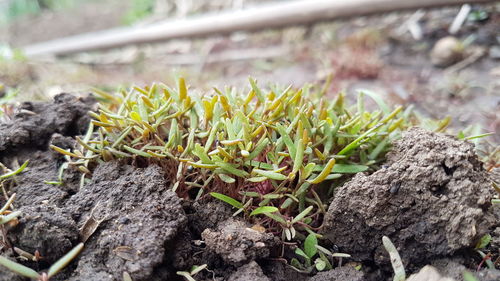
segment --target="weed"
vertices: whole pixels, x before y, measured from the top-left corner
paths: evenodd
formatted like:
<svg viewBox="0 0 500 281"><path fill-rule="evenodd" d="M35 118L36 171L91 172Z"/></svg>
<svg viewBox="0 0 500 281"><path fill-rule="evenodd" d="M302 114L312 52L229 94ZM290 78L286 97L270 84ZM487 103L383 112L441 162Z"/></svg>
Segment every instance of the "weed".
<svg viewBox="0 0 500 281"><path fill-rule="evenodd" d="M333 258L349 258L350 255L342 253L333 253L329 250L319 245L318 246L317 234L309 234L304 241L302 249L298 247L295 250L295 254L302 258L303 262L300 262L297 258L292 258L291 263L292 267L298 271L304 273L308 273L312 272L314 268L318 271L329 270L333 268Z"/></svg>
<svg viewBox="0 0 500 281"><path fill-rule="evenodd" d="M197 266L193 266L189 272L187 271L179 271L178 270L177 275L183 276L185 280L190 281L197 281L192 277L201 271L207 268L207 264L202 264L204 265Z"/></svg>

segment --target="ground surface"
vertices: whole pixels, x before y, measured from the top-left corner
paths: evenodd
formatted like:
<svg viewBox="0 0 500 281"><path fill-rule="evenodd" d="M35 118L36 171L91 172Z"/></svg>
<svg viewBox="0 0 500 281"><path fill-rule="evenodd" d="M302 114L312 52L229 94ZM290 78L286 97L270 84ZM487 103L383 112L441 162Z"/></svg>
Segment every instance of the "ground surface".
<svg viewBox="0 0 500 281"><path fill-rule="evenodd" d="M451 133L469 126L482 128L469 133L496 132L500 129L499 5L473 7L488 14L487 20L466 22L456 36L459 40L474 39L466 48L463 59L478 57L461 69L460 60L444 68L432 65L430 54L434 43L443 37L460 8L450 8L426 11L420 16L414 12L395 13L286 29L195 40L177 40L160 44L78 55L59 59L0 61L0 79L6 93L18 89L17 101L50 100L59 92L86 93L94 86L107 89L134 84L144 85L156 81L171 83L176 75L184 75L194 89L208 90L215 85L246 86L248 75L258 78L261 84L272 83L300 85L304 83L322 83L330 73L334 78L327 95L332 96L343 89L354 99L358 89L368 89L383 95L389 104L412 105L425 116L435 118L453 117ZM19 226L10 231L12 242L31 252L39 249L46 259L39 263L26 263L33 268L44 269L83 238L79 230L93 215L97 219L105 219L91 235L79 260L60 275L60 280L118 280L125 270L136 280L162 280L180 277L174 273L206 262L210 271L203 271L197 278L201 280L305 280L310 277L297 273L276 259L254 259L258 256L274 257L274 241L265 235L253 231L244 222L231 220L231 210L225 205L214 201L184 202L167 190L158 167L140 169L111 163L98 167L91 184L84 190L78 189L78 174L69 173L63 186L47 185L39 180L56 180L62 157L47 150L49 142L68 149L74 142L73 137L84 131L92 100L58 95L54 104L25 103L21 105L22 110L9 125L0 125L0 161L11 167L29 158L33 161L13 191L18 193L17 203L24 214ZM332 204L330 225L336 226L329 234L332 245L353 254L356 263L350 262L332 271L319 274L309 280L386 280L392 274L381 246L380 236L392 233L396 244L408 250L401 255L413 273L426 264L432 264L441 274L460 280L463 268L474 270L482 260L472 250L478 237L489 230L494 237L487 251L498 257L500 229L489 205L488 179L499 181L498 170L484 171L471 147L448 137L429 135L419 132L408 141L413 150L399 146L385 169L370 175L361 175L338 191L338 198L350 198L360 193L351 186L362 186L362 193L374 198L367 203L366 198ZM2 36L15 47L50 38L39 30L50 30L53 37L104 28L119 24L125 6L117 9L113 1L98 3L91 3L72 10L20 19L3 30L9 32ZM408 20L418 16L423 39L415 40L407 29ZM500 140L497 132L482 145L483 155L494 151ZM498 272L482 270L479 274L483 280L498 280ZM364 210L358 213L353 212L349 222L335 220L337 214L354 210ZM20 280L5 271L1 268L0 280ZM355 236L346 236L353 230L349 227L353 220L360 221ZM497 164L499 151L487 168ZM419 203L408 199L407 195L420 197ZM364 245L355 241L373 236ZM352 268L363 263L362 273ZM109 185L118 186L115 190L108 190ZM209 10L215 7L195 7ZM421 222L425 217L430 223Z"/></svg>

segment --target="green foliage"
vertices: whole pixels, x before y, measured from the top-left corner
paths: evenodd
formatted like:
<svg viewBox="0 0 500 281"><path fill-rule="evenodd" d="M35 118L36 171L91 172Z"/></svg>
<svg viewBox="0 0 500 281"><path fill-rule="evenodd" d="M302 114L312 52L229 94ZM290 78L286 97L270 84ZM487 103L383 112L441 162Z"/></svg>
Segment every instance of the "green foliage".
<svg viewBox="0 0 500 281"><path fill-rule="evenodd" d="M6 179L10 177L12 177L20 173L26 168L29 163L29 160L27 160L17 169L15 171L11 171L4 174L0 175L0 180L2 180Z"/></svg>
<svg viewBox="0 0 500 281"><path fill-rule="evenodd" d="M487 235L482 236L480 240L478 242L475 247L475 249L482 249L486 247L490 242L492 237L491 236L490 234L485 234Z"/></svg>
<svg viewBox="0 0 500 281"><path fill-rule="evenodd" d="M112 94L99 90L95 90L101 102L97 111L90 113L92 120L87 134L82 138L77 138L78 145L72 150L66 150L53 146L51 148L65 155L69 166L79 169L84 177L90 176L93 169L98 163L115 160L144 165L156 164L164 169L166 178L180 197L195 199L208 193L238 209L235 214L241 214L251 221L263 226L267 231L281 233L283 240L291 240L314 232L322 223L322 219L326 211L325 205L333 193L333 189L355 173L372 169L382 162L391 142L400 136L400 131L410 126L412 115L401 107L392 110L378 96L370 92L367 96L375 99L381 110L370 111L364 108L364 94L360 94L356 105L349 106L343 94L338 94L333 100L316 98L320 90L307 85L300 89L273 87L269 90L260 89L255 81L250 78L250 89L245 94L228 87L224 91L214 88L212 93L192 94L182 77L175 88L162 84L154 84L149 87L135 87ZM327 263L317 266L328 268Z"/></svg>
<svg viewBox="0 0 500 281"><path fill-rule="evenodd" d="M17 194L13 193L4 205L0 210L0 226L16 220L22 213L18 211L10 211L9 208L11 208L13 202ZM0 185L3 189L5 183L11 179L15 176L21 173L28 165L29 161L26 161L17 169L13 171L8 169L0 162L0 168L4 168L2 169L6 171L0 175ZM8 194L4 193L5 197Z"/></svg>
<svg viewBox="0 0 500 281"><path fill-rule="evenodd" d="M197 281L192 277L201 271L207 268L207 264L202 264L204 265L196 266L196 265L192 267L190 271L179 271L178 270L177 275L183 276L185 280L192 281Z"/></svg>
<svg viewBox="0 0 500 281"><path fill-rule="evenodd" d="M243 204L240 202L230 197L219 193L213 192L211 192L210 195L222 201L227 203L236 208L239 209L243 208Z"/></svg>
<svg viewBox="0 0 500 281"><path fill-rule="evenodd" d="M471 272L466 270L462 274L464 281L478 281L478 280Z"/></svg>
<svg viewBox="0 0 500 281"><path fill-rule="evenodd" d="M260 214L269 213L273 213L279 211L279 209L275 207L271 206L262 206L257 208L250 213L250 216L252 216Z"/></svg>
<svg viewBox="0 0 500 281"><path fill-rule="evenodd" d="M130 9L128 10L123 19L123 23L129 25L134 23L140 20L145 18L153 13L154 6L155 4L155 0L132 0L131 3L132 4Z"/></svg>
<svg viewBox="0 0 500 281"><path fill-rule="evenodd" d="M291 259L291 264L295 270L305 273L311 273L314 269L318 271L329 270L333 268L332 264L335 258L349 258L350 255L342 253L333 253L327 249L323 247L318 244L317 234L310 233L305 239L302 249L298 247L295 249L295 253L303 262L296 258Z"/></svg>

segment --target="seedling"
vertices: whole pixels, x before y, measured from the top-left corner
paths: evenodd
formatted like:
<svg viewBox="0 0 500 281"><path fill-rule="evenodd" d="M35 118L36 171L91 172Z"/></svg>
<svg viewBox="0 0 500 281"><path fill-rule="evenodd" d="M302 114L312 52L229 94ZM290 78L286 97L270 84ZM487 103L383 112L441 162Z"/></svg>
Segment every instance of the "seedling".
<svg viewBox="0 0 500 281"><path fill-rule="evenodd" d="M350 255L342 253L333 253L329 250L319 245L318 244L317 235L313 234L309 234L304 241L302 249L298 247L295 250L295 254L302 258L303 262L300 262L298 259L294 258L291 260L291 264L294 269L300 272L307 273L311 273L315 269L319 271L329 270L333 268L332 263L334 258L349 258Z"/></svg>
<svg viewBox="0 0 500 281"><path fill-rule="evenodd" d="M389 238L387 236L383 236L382 239L383 245L386 250L389 254L391 263L394 271L394 276L393 280L396 281L402 281L406 280L406 275L403 263L402 262L401 258L396 248Z"/></svg>
<svg viewBox="0 0 500 281"><path fill-rule="evenodd" d="M202 264L204 265L197 266L193 266L189 272L187 271L178 271L177 274L185 278L185 280L190 281L196 281L193 276L200 272L201 271L207 268L207 264Z"/></svg>
<svg viewBox="0 0 500 281"><path fill-rule="evenodd" d="M13 171L8 169L2 164L0 162L0 167L2 167L6 172L0 176L0 185L4 194L4 196L7 200L3 207L0 210L0 228L3 228L5 224L16 222L18 217L22 214L18 211L14 211L13 207L13 203L15 199L16 195L15 193L9 197L4 187L4 183L12 178L17 175L24 171L24 170L28 165L29 161L26 161L17 169Z"/></svg>

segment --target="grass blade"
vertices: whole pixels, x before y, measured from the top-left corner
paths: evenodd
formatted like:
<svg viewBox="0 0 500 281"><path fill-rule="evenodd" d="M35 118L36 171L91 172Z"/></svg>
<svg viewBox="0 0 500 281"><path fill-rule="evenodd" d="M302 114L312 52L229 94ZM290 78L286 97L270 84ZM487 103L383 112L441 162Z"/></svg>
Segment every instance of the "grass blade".
<svg viewBox="0 0 500 281"><path fill-rule="evenodd" d="M220 193L212 192L211 191L210 195L226 203L227 203L236 208L239 209L243 208L243 204L240 202L230 197Z"/></svg>
<svg viewBox="0 0 500 281"><path fill-rule="evenodd" d="M49 269L47 274L48 274L49 279L50 278L59 272L71 262L80 252L83 249L84 245L83 243L80 243L64 256L53 264Z"/></svg>
<svg viewBox="0 0 500 281"><path fill-rule="evenodd" d="M0 264L6 267L10 270L18 274L28 278L35 279L39 279L40 275L35 271L32 269L20 264L16 262L14 262L2 256L0 256Z"/></svg>

